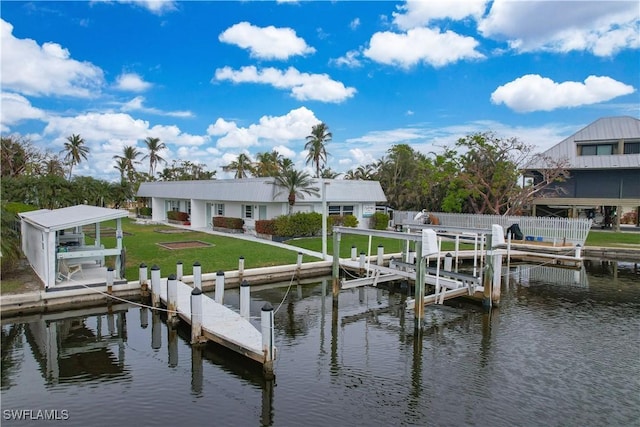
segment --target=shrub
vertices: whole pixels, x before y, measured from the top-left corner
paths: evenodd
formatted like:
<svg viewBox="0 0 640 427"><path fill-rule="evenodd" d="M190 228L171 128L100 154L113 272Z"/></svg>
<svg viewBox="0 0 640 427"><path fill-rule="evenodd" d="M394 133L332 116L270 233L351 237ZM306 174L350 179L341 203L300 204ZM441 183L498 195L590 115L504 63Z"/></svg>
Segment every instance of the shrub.
<svg viewBox="0 0 640 427"><path fill-rule="evenodd" d="M255 223L255 228L257 233L261 234L274 235L275 233L276 228L276 224L275 220L256 220Z"/></svg>
<svg viewBox="0 0 640 427"><path fill-rule="evenodd" d="M359 222L355 216L353 215L345 215L344 218L344 226L354 228L358 226Z"/></svg>
<svg viewBox="0 0 640 427"><path fill-rule="evenodd" d="M152 214L152 208L148 207L143 207L139 208L139 215L142 216L151 216Z"/></svg>
<svg viewBox="0 0 640 427"><path fill-rule="evenodd" d="M622 215L620 223L624 224L636 224L637 222L637 213L636 211L632 211L626 213Z"/></svg>
<svg viewBox="0 0 640 427"><path fill-rule="evenodd" d="M381 212L375 212L370 219L370 228L377 230L386 230L388 226L389 220L389 215L385 213Z"/></svg>
<svg viewBox="0 0 640 427"><path fill-rule="evenodd" d="M318 235L322 229L322 214L313 212L309 213L300 212L287 216L285 215L275 218L274 231L273 235L280 237L305 237Z"/></svg>
<svg viewBox="0 0 640 427"><path fill-rule="evenodd" d="M244 222L241 218L227 217L219 216L215 216L212 221L213 227L218 227L232 229L237 229L241 230L243 228Z"/></svg>
<svg viewBox="0 0 640 427"><path fill-rule="evenodd" d="M167 213L167 217L169 220L180 221L188 221L190 215L186 212L172 211L168 211Z"/></svg>

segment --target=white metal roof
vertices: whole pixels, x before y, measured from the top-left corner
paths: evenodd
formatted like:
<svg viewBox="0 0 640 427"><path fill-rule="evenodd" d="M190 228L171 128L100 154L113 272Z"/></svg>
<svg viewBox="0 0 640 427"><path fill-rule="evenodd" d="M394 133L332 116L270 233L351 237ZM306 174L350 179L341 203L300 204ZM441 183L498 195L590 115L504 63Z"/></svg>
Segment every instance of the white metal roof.
<svg viewBox="0 0 640 427"><path fill-rule="evenodd" d="M45 209L21 213L19 215L22 219L36 227L48 231L57 231L89 224L93 224L119 218L128 217L128 210L112 209L86 205L77 205L69 207L52 210Z"/></svg>
<svg viewBox="0 0 640 427"><path fill-rule="evenodd" d="M141 183L137 196L142 197L148 197L236 202L280 202L287 203L288 193L274 184L274 178L249 178L247 179L229 179L215 180L147 182ZM385 202L386 198L379 182L373 181L325 179L326 187L326 202ZM298 199L298 202L321 202L320 185L320 180L316 180L314 185L319 190L317 196L304 194L304 199Z"/></svg>
<svg viewBox="0 0 640 427"><path fill-rule="evenodd" d="M543 153L544 155L557 160L566 159L568 163L567 169L598 169L621 168L640 168L640 154L626 154L591 156L579 156L576 144L607 142L615 142L621 140L640 140L640 120L627 116L620 117L607 117L599 119L552 147ZM539 163L533 163L528 169L543 168L547 165Z"/></svg>

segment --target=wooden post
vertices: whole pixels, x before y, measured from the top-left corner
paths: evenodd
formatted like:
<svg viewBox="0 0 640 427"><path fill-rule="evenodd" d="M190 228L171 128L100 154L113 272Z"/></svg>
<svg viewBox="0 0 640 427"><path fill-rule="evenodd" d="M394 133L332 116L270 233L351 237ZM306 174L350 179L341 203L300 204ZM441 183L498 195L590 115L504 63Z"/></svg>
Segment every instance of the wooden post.
<svg viewBox="0 0 640 427"><path fill-rule="evenodd" d="M303 254L302 252L298 252L297 257L297 267L296 271L297 279L300 280L301 270L302 262L303 258Z"/></svg>
<svg viewBox="0 0 640 427"><path fill-rule="evenodd" d="M220 303L218 304L223 304L225 285L225 279L224 272L219 270L216 274L215 291L215 302Z"/></svg>
<svg viewBox="0 0 640 427"><path fill-rule="evenodd" d="M490 249L487 253L487 258L486 269L484 270L483 283L483 298L482 303L485 308L492 308L492 298L491 300L492 292L491 288L493 276L491 270L493 267L493 263L491 262L492 252ZM486 242L487 248L491 248L491 234L488 234Z"/></svg>
<svg viewBox="0 0 640 427"><path fill-rule="evenodd" d="M203 306L202 297L203 299L202 290L198 288L194 288L191 293L191 344L199 344L203 342L202 329Z"/></svg>
<svg viewBox="0 0 640 427"><path fill-rule="evenodd" d="M415 291L414 314L414 330L422 330L423 325L424 309L425 278L425 258L422 254L422 241L418 240L415 245L416 252L420 255L416 262L415 275Z"/></svg>
<svg viewBox="0 0 640 427"><path fill-rule="evenodd" d="M203 365L202 350L201 346L193 345L191 347L191 371L192 375L191 380L191 388L192 392L199 396L201 395L203 386Z"/></svg>
<svg viewBox="0 0 640 427"><path fill-rule="evenodd" d="M492 259L493 265L493 274L491 298L492 300L492 305L499 305L501 297L502 261L503 256L497 248L499 246L504 245L504 231L503 227L497 224L492 224L492 243L491 247L493 255Z"/></svg>
<svg viewBox="0 0 640 427"><path fill-rule="evenodd" d="M146 329L148 326L148 311L147 307L141 305L140 310L140 324L142 329Z"/></svg>
<svg viewBox="0 0 640 427"><path fill-rule="evenodd" d="M160 307L160 296L161 276L160 269L157 265L153 265L151 269L151 282L152 304L153 307Z"/></svg>
<svg viewBox="0 0 640 427"><path fill-rule="evenodd" d="M381 244L379 244L377 248L377 265L382 266L384 263L384 246Z"/></svg>
<svg viewBox="0 0 640 427"><path fill-rule="evenodd" d="M183 265L182 261L178 261L176 267L176 279L179 281L181 281L183 276Z"/></svg>
<svg viewBox="0 0 640 427"><path fill-rule="evenodd" d="M357 259L357 247L354 245L352 245L351 250L351 260L354 261Z"/></svg>
<svg viewBox="0 0 640 427"><path fill-rule="evenodd" d="M112 286L113 288L114 278L114 270L112 267L108 267L107 270L106 275L107 293L112 296L113 291Z"/></svg>
<svg viewBox="0 0 640 427"><path fill-rule="evenodd" d="M146 298L148 295L148 275L147 266L145 263L141 263L139 267L139 282L141 290L141 296Z"/></svg>
<svg viewBox="0 0 640 427"><path fill-rule="evenodd" d="M240 286L240 315L245 319L249 320L250 316L250 286L247 280L243 280Z"/></svg>
<svg viewBox="0 0 640 427"><path fill-rule="evenodd" d="M202 272L200 263L197 261L192 265L193 271L193 276L194 288L198 288L202 291Z"/></svg>
<svg viewBox="0 0 640 427"><path fill-rule="evenodd" d="M169 367L174 367L178 366L178 332L177 328L168 325L168 363Z"/></svg>
<svg viewBox="0 0 640 427"><path fill-rule="evenodd" d="M450 272L452 271L453 257L451 253L447 253L445 256L444 260L444 264L443 267L444 271Z"/></svg>
<svg viewBox="0 0 640 427"><path fill-rule="evenodd" d="M152 339L151 345L152 349L160 349L162 340L161 341L162 333L161 327L162 325L160 314L155 310L152 314Z"/></svg>
<svg viewBox="0 0 640 427"><path fill-rule="evenodd" d="M167 283L167 308L168 322L172 323L176 321L177 313L177 280L176 275L172 274L168 276Z"/></svg>
<svg viewBox="0 0 640 427"><path fill-rule="evenodd" d="M267 379L273 379L274 377L273 361L275 360L275 350L274 343L275 345L274 322L274 310L270 303L266 302L261 310L261 321L262 347L264 356L263 371Z"/></svg>
<svg viewBox="0 0 640 427"><path fill-rule="evenodd" d="M456 235L455 242L455 270L456 274L458 272L459 258L459 251L460 235Z"/></svg>
<svg viewBox="0 0 640 427"><path fill-rule="evenodd" d="M243 279L244 269L245 260L243 256L240 256L239 260L238 275L238 279L241 283Z"/></svg>
<svg viewBox="0 0 640 427"><path fill-rule="evenodd" d="M341 235L339 231L334 231L333 236L333 252L332 275L332 294L335 296L339 294L340 288L339 276L340 260L340 249Z"/></svg>

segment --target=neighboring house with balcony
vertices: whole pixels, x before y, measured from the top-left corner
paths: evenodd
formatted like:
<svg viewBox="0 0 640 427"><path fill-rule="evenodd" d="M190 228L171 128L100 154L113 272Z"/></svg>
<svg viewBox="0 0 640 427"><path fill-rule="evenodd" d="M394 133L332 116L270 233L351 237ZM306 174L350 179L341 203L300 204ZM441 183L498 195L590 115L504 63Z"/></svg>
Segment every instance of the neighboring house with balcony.
<svg viewBox="0 0 640 427"><path fill-rule="evenodd" d="M167 211L188 212L191 227L196 228L212 227L212 218L218 216L222 217L241 218L248 230L254 229L256 220L271 219L289 213L288 190L275 185L274 178L249 178L245 179L235 179L147 182L141 183L137 196L150 199L149 205L152 209L152 221L161 222L168 222ZM376 210L376 204L386 204L386 197L379 182L373 181L324 179L326 204L328 215L353 215L358 219L360 228L367 228L369 224L368 220ZM318 188L318 196L304 194L304 198L297 197L292 212L315 212L322 213L322 194L320 180L316 180L314 186Z"/></svg>
<svg viewBox="0 0 640 427"><path fill-rule="evenodd" d="M637 213L640 206L640 120L631 116L600 118L543 153L547 157L556 160L565 160L570 176L567 180L555 184L533 200L532 214L539 216L587 217L599 221L609 220L608 225L618 226L622 213L636 212L635 224L638 225ZM539 172L549 166L539 162L527 169L524 175L535 180L541 176Z"/></svg>

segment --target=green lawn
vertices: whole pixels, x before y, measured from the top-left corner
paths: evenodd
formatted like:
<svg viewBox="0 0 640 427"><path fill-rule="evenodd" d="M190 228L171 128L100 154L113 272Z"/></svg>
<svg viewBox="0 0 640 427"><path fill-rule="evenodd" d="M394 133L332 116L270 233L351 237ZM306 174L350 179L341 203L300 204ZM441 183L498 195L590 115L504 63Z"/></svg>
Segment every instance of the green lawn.
<svg viewBox="0 0 640 427"><path fill-rule="evenodd" d="M182 262L184 275L192 275L192 265L197 261L201 264L203 273L237 270L240 256L245 258L245 268L252 268L288 264L295 264L297 260L297 252L262 244L250 242L230 237L213 235L201 232L187 231L176 233L176 228L163 225L146 225L138 224L133 220L126 218L121 221L125 235L122 243L126 249L126 277L129 281L138 279L140 263L145 263L149 269L154 265L159 266L163 277L175 272L177 263ZM209 243L215 245L209 247L171 250L161 247L158 243L183 241L194 240ZM101 242L107 248L115 247L115 237L108 235L108 227L115 228L115 221L101 223ZM304 257L302 261L307 262L318 260ZM87 243L91 244L93 239L87 235ZM172 231L172 233L164 233L160 231Z"/></svg>
<svg viewBox="0 0 640 427"><path fill-rule="evenodd" d="M634 244L640 246L640 232L622 232L600 231L595 231L591 230L588 236L585 245L588 246L622 247L627 247Z"/></svg>

